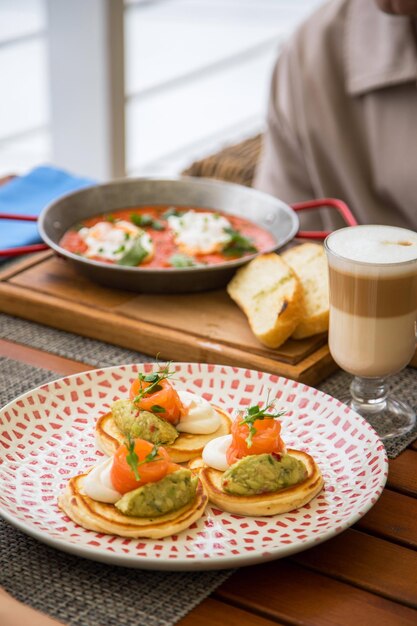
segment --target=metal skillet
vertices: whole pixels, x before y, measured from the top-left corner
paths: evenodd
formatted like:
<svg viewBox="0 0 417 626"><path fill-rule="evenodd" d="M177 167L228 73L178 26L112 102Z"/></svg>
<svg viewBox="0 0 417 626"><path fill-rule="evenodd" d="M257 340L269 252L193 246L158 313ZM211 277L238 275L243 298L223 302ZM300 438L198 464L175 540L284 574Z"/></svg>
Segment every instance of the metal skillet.
<svg viewBox="0 0 417 626"><path fill-rule="evenodd" d="M183 268L161 268L131 267L91 260L65 250L59 243L64 233L76 223L96 215L132 207L169 204L178 207L193 206L216 210L246 218L272 234L274 242L264 253L278 250L297 236L319 239L325 237L327 233L298 233L299 221L295 211L331 205L341 213L349 225L356 223L347 206L338 199L322 199L290 206L275 197L244 186L209 179L185 177L172 179L142 178L121 180L89 187L63 196L45 207L38 218L39 232L45 244L11 249L1 252L2 257L8 252L13 256L50 247L61 257L68 260L77 270L93 281L109 287L147 293L180 293L204 291L225 286L237 269L256 256L256 254L214 265Z"/></svg>

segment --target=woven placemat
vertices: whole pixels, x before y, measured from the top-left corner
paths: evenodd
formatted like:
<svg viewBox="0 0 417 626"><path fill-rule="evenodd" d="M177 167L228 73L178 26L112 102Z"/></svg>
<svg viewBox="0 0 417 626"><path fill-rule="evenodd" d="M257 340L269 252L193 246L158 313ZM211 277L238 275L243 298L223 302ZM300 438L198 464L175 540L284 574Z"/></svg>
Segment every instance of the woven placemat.
<svg viewBox="0 0 417 626"><path fill-rule="evenodd" d="M84 338L74 334L54 329L38 324L0 313L0 337L12 341L50 352L64 357L90 364L96 367L103 367L128 363L150 361L155 360L145 355L100 341ZM390 391L408 403L416 410L417 406L417 371L411 368L407 368L390 379ZM339 399L347 395L352 377L344 372L338 372L326 380L319 388L326 393ZM386 443L385 447L389 458L395 458L413 441L417 438L417 428L407 435L392 440Z"/></svg>
<svg viewBox="0 0 417 626"><path fill-rule="evenodd" d="M69 555L50 548L25 535L0 519L0 585L20 601L54 617L69 626L169 626L174 624L206 597L231 574L233 570L200 572L157 572L110 566ZM54 373L5 358L0 358L0 402L2 406L17 396L32 388L58 377Z"/></svg>

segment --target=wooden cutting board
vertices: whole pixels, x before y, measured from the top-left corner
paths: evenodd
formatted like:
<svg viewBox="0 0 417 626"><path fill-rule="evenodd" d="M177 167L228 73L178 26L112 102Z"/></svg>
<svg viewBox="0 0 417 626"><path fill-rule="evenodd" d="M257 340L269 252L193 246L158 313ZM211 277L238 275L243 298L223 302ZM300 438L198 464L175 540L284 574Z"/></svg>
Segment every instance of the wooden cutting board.
<svg viewBox="0 0 417 626"><path fill-rule="evenodd" d="M84 336L139 351L154 357L159 354L162 359L218 363L246 367L277 374L315 386L338 368L329 354L326 335L319 335L303 340L289 340L278 349L272 350L261 345L251 332L245 316L223 290L189 295L158 295L138 294L99 286L76 273L68 262L58 258L48 251L19 262L0 272L0 311ZM417 367L417 352L410 365Z"/></svg>
<svg viewBox="0 0 417 626"><path fill-rule="evenodd" d="M289 340L278 349L272 350L261 345L250 330L246 318L224 290L188 295L157 295L139 294L102 287L91 282L74 271L69 263L48 251L23 260L0 272L0 311L81 335L142 352L151 356L181 361L211 362L246 367L277 374L315 386L338 368L329 354L326 334L299 341ZM410 364L417 367L417 354Z"/></svg>
<svg viewBox="0 0 417 626"><path fill-rule="evenodd" d="M165 359L184 361L213 362L252 368L281 375L310 384L317 384L334 370L336 366L329 353L325 334L298 341L290 340L274 351L261 345L251 332L245 316L223 290L189 295L159 295L139 294L102 287L77 274L68 262L46 251L14 264L0 273L0 311L91 338L104 341Z"/></svg>

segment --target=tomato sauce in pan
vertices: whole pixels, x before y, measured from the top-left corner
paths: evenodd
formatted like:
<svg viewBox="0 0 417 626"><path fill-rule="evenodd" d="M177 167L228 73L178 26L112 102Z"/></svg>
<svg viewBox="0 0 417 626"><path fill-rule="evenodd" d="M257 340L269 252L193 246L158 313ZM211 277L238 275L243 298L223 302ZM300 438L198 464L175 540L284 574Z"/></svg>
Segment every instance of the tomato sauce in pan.
<svg viewBox="0 0 417 626"><path fill-rule="evenodd" d="M170 205L154 205L119 210L89 218L76 225L65 233L60 242L62 248L79 255L97 261L150 268L189 267L195 265L210 265L217 264L266 250L274 244L275 239L267 230L244 218L209 209L190 207L174 207ZM152 242L152 253L139 262L135 262L135 256L131 254L127 260L113 259L101 255L100 250L91 252L86 242L87 230L104 221L114 225L121 222L132 223L146 233ZM225 218L231 225L224 230L230 237L229 243L217 244L217 249L209 252L193 251L184 253L184 246L176 240L178 235L170 225L168 216L170 212L181 220L188 212L212 214L208 221L212 222L212 218ZM122 247L128 248L127 244L115 250L120 256ZM124 235L130 241L131 235Z"/></svg>

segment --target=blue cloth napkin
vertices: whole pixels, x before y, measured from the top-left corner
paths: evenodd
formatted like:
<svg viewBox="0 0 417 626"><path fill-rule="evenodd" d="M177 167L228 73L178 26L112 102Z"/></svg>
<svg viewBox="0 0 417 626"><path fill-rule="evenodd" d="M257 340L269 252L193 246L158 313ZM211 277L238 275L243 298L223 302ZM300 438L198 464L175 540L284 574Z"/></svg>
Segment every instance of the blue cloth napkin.
<svg viewBox="0 0 417 626"><path fill-rule="evenodd" d="M0 212L24 215L39 215L42 209L49 203L64 194L85 187L90 186L96 182L86 178L77 177L57 168L46 166L42 166L34 169L24 176L17 177L0 187ZM31 244L41 241L35 222L28 222L0 220L0 249Z"/></svg>

